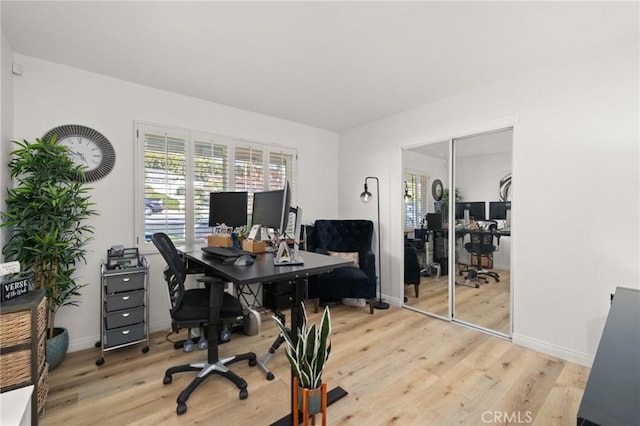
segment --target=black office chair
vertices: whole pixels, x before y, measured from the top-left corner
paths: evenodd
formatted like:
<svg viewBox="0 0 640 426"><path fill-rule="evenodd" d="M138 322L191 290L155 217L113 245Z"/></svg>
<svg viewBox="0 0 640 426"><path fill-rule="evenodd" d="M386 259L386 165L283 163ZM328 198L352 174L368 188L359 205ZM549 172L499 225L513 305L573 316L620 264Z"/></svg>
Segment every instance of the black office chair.
<svg viewBox="0 0 640 426"><path fill-rule="evenodd" d="M476 260L475 268L468 268L465 285L472 284L477 288L479 283L489 283L487 276L492 278L497 282L501 281L498 273L483 269L482 260L487 258L489 267L493 267L493 253L499 250L499 241L500 235L494 233L498 225L490 224L487 232L470 232L471 241L464 245L466 251L470 253ZM497 245L493 244L494 234L496 238Z"/></svg>
<svg viewBox="0 0 640 426"><path fill-rule="evenodd" d="M170 384L174 373L189 371L199 371L198 375L180 394L177 399L177 414L183 414L187 409L186 402L192 392L208 377L215 374L221 375L231 381L240 389L239 398L245 400L248 396L247 385L246 381L228 369L226 365L247 359L250 366L255 366L257 362L255 353L251 352L219 359L217 333L223 319L240 318L243 314L243 308L239 300L224 291L222 278L210 276L202 276L196 280L205 283L206 287L186 290L184 285L187 274L186 266L170 238L165 233L157 233L152 236L152 241L164 258L167 264L164 274L168 286L172 327L176 332L181 328L204 327L208 330L207 334L208 342L208 356L207 361L177 366L167 369L163 381L164 385Z"/></svg>

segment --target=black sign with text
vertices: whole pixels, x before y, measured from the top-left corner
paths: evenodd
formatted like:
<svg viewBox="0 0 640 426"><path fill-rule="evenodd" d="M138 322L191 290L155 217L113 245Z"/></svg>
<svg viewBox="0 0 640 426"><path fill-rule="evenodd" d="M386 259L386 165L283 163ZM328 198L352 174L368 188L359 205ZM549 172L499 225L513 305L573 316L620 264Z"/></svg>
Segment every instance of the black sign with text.
<svg viewBox="0 0 640 426"><path fill-rule="evenodd" d="M21 278L18 279L2 283L1 301L4 302L25 294L29 291L30 287L30 278Z"/></svg>

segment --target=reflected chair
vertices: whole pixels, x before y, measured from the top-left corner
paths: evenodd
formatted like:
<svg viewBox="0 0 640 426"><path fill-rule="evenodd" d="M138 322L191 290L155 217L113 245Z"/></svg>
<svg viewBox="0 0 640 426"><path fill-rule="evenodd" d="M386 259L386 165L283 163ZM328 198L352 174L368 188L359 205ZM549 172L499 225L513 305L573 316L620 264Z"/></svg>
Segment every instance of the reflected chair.
<svg viewBox="0 0 640 426"><path fill-rule="evenodd" d="M414 285L415 298L419 298L419 288L421 280L421 269L416 248L405 238L404 255L404 285Z"/></svg>
<svg viewBox="0 0 640 426"><path fill-rule="evenodd" d="M470 241L464 245L465 250L470 253L472 258L476 260L474 267L467 270L466 280L464 285L472 284L472 286L477 288L479 283L488 283L488 277L493 278L496 283L500 281L499 273L483 269L483 259L486 259L487 268L493 268L493 253L498 251L500 234L495 234L495 229L490 229L487 231L475 231L470 233ZM494 234L498 245L493 244Z"/></svg>
<svg viewBox="0 0 640 426"><path fill-rule="evenodd" d="M172 328L176 332L181 328L201 327L208 330L206 334L208 340L207 361L175 366L166 370L163 383L170 384L174 373L189 371L198 371L197 377L181 392L177 399L177 414L183 414L187 409L186 402L192 392L208 377L214 375L220 375L232 382L240 389L239 398L245 400L248 396L247 385L246 381L228 369L226 365L247 359L250 366L255 366L257 362L255 353L251 352L220 359L218 353L218 334L222 319L235 319L243 316L243 308L239 300L224 291L224 282L220 277L208 276L199 277L197 281L205 284L207 288L185 289L185 280L187 273L186 265L168 235L160 232L152 235L152 241L163 257L167 264L164 274L168 287Z"/></svg>

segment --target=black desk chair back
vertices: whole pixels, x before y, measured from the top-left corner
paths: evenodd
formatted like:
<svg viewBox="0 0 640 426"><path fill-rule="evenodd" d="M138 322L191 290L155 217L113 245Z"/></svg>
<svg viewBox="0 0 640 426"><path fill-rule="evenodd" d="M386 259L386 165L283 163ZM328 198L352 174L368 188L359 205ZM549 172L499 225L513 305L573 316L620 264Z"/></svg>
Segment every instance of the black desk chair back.
<svg viewBox="0 0 640 426"><path fill-rule="evenodd" d="M168 264L164 274L168 286L172 324L174 331L186 327L207 327L208 348L207 361L182 365L167 369L163 381L164 385L172 382L172 375L179 372L192 371L199 372L195 379L181 392L177 399L177 413L182 414L187 411L186 401L197 386L210 376L215 374L223 376L232 382L240 389L239 398L244 399L248 397L247 385L246 381L229 370L226 365L243 360L247 360L250 366L256 365L256 354L251 352L219 359L217 335L222 319L230 319L239 317L243 315L243 309L238 299L223 291L224 282L220 277L206 276L199 277L197 281L206 283L207 288L185 289L185 279L187 275L187 271L184 261L178 253L171 239L165 233L157 233L152 236L152 241Z"/></svg>
<svg viewBox="0 0 640 426"><path fill-rule="evenodd" d="M499 282L500 278L498 273L483 269L482 260L487 259L486 263L488 268L493 268L493 253L497 251L498 247L494 243L494 233L495 229L490 227L488 232L475 232L471 233L471 241L465 244L465 250L475 257L475 269L469 269L466 279L466 283L474 283L477 288L479 282L488 283L487 277L493 278L495 282ZM499 247L499 235L497 239Z"/></svg>

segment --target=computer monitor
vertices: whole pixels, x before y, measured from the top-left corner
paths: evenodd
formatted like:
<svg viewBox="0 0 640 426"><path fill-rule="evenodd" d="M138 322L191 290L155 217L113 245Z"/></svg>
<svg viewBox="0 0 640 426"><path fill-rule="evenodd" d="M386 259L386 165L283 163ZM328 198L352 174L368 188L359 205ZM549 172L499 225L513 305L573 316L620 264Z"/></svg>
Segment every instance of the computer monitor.
<svg viewBox="0 0 640 426"><path fill-rule="evenodd" d="M285 235L288 225L289 217L291 210L291 189L288 181L286 181L283 191L282 204L280 214L280 219L279 230L281 235Z"/></svg>
<svg viewBox="0 0 640 426"><path fill-rule="evenodd" d="M264 228L281 229L283 212L283 205L285 202L285 190L273 190L273 191L254 192L253 202L252 225L260 225Z"/></svg>
<svg viewBox="0 0 640 426"><path fill-rule="evenodd" d="M469 218L473 218L475 220L486 220L486 214L485 212L486 208L486 204L483 200L483 202L456 202L456 206L455 219L466 219L464 214L465 210L469 210Z"/></svg>
<svg viewBox="0 0 640 426"><path fill-rule="evenodd" d="M511 210L511 202L507 201L501 201L499 202L490 202L489 207L489 219L494 220L506 220L508 214L507 212Z"/></svg>
<svg viewBox="0 0 640 426"><path fill-rule="evenodd" d="M248 192L210 192L209 215L209 226L213 227L224 224L231 227L247 226L247 216Z"/></svg>

